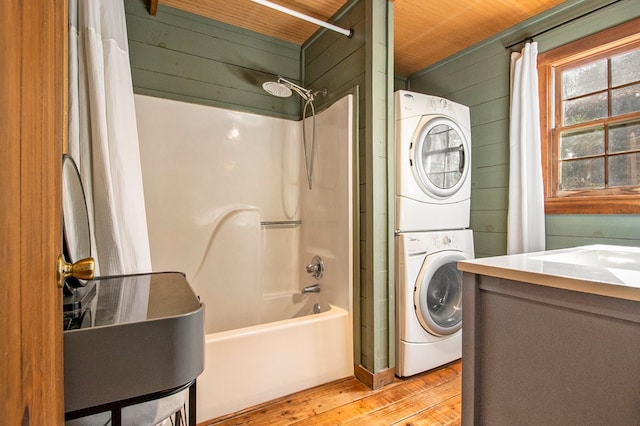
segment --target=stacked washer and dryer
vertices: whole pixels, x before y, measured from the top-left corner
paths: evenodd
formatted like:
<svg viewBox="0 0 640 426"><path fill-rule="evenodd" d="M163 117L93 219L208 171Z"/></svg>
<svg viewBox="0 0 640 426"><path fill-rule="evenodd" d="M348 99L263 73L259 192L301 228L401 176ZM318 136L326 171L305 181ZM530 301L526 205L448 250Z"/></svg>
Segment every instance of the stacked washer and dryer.
<svg viewBox="0 0 640 426"><path fill-rule="evenodd" d="M395 217L397 332L396 374L404 378L445 364L461 358L462 326L462 274L457 269L457 261L474 258L473 234L469 228L471 182L470 178L471 156L470 117L469 108L439 97L399 90L395 94L395 137L396 155Z"/></svg>

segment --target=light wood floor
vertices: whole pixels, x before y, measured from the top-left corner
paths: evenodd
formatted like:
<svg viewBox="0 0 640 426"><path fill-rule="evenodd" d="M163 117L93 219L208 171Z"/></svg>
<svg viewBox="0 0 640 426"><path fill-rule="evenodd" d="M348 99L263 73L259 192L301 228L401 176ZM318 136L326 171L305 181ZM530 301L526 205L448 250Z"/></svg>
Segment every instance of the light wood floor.
<svg viewBox="0 0 640 426"><path fill-rule="evenodd" d="M232 414L202 423L201 426L218 425L389 425L459 425L461 416L461 362L457 361L437 369L405 379L396 378L394 383L373 391L353 377L336 381L275 400Z"/></svg>

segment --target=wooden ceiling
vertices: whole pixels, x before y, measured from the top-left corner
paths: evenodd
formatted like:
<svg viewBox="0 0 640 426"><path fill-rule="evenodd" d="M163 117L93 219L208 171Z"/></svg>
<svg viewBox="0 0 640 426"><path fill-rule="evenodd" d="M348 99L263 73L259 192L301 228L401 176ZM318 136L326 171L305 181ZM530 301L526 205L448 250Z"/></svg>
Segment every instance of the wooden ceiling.
<svg viewBox="0 0 640 426"><path fill-rule="evenodd" d="M396 0L394 4L395 74L407 77L424 68L531 17L559 4L565 0ZM315 25L274 10L249 0L151 0L152 5L159 3L286 41L301 45L319 28ZM339 9L352 0L272 0L272 2L327 22Z"/></svg>

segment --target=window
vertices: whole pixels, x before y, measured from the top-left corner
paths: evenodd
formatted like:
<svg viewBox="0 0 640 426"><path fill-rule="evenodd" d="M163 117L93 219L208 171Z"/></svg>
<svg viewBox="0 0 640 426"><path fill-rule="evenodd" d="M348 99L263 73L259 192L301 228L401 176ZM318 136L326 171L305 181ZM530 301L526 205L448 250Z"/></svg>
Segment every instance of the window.
<svg viewBox="0 0 640 426"><path fill-rule="evenodd" d="M627 23L539 55L538 68L540 88L543 171L545 183L545 213L640 213L640 18Z"/></svg>

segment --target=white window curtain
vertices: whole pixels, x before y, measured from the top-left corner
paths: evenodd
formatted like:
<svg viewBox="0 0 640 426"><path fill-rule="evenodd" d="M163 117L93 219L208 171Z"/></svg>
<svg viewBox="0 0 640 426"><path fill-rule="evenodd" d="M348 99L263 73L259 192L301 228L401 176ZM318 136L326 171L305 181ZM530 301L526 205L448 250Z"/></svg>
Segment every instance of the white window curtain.
<svg viewBox="0 0 640 426"><path fill-rule="evenodd" d="M537 68L537 42L527 43L521 52L514 52L511 56L511 96L510 119L510 158L507 253L514 254L545 250L545 224L543 182L542 174L539 117L540 117L539 106Z"/></svg>
<svg viewBox="0 0 640 426"><path fill-rule="evenodd" d="M92 238L92 256L96 259L97 276L151 272L151 266L138 139L128 49L124 4L122 0L69 0L69 153L79 167L87 202Z"/></svg>

